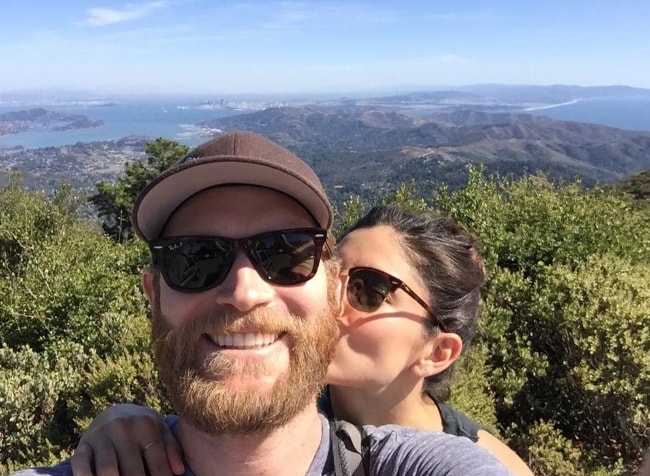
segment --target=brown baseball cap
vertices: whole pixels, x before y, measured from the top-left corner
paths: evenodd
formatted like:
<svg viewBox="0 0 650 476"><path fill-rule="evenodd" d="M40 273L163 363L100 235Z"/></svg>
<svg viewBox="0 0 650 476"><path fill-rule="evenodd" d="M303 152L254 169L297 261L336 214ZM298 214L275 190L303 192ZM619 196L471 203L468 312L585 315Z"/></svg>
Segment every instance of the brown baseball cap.
<svg viewBox="0 0 650 476"><path fill-rule="evenodd" d="M333 221L333 211L320 180L310 166L285 148L259 135L248 132L232 132L211 140L191 150L178 162L165 171L146 186L137 199L132 214L132 223L137 234L147 242L158 238L172 213L186 200L198 192L220 185L239 184L260 186L276 190L293 198L305 208L322 228L329 229Z"/></svg>

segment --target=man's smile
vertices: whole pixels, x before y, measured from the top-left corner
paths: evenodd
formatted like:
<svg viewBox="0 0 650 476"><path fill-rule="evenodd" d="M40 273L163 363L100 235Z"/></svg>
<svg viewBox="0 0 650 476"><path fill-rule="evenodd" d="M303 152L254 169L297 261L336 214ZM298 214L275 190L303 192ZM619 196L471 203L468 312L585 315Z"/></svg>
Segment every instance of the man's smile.
<svg viewBox="0 0 650 476"><path fill-rule="evenodd" d="M264 347L272 344L278 340L283 335L276 333L246 332L244 333L222 334L212 335L206 334L207 339L208 338L216 345L223 348L236 349L252 349Z"/></svg>

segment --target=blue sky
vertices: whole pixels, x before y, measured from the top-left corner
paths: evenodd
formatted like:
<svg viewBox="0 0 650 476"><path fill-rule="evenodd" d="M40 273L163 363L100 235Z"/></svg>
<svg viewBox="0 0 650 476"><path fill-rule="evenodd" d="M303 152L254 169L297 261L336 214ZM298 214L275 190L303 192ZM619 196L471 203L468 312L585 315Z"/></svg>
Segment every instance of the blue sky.
<svg viewBox="0 0 650 476"><path fill-rule="evenodd" d="M618 84L650 88L650 0L497 0L473 1L455 0L387 1L379 0L305 1L245 0L241 1L211 0L106 1L50 0L6 1L0 11L0 92L34 89L80 89L101 92L132 93L215 93L224 94L390 92L482 83L607 85Z"/></svg>

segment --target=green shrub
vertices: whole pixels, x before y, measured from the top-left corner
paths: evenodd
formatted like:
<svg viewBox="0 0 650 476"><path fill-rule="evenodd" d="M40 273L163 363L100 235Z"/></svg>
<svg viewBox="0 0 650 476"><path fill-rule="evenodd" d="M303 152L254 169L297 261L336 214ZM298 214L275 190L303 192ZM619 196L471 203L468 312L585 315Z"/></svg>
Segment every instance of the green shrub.
<svg viewBox="0 0 650 476"><path fill-rule="evenodd" d="M0 474L21 467L51 463L62 458L75 446L80 433L91 418L110 403L126 400L164 408L163 397L151 357L145 303L139 291L139 271L144 259L144 247L137 243L118 245L91 224L77 216L67 200L48 200L40 194L25 192L14 186L0 191L0 308L0 431Z"/></svg>
<svg viewBox="0 0 650 476"><path fill-rule="evenodd" d="M70 446L70 428L65 421L65 403L71 396L79 385L82 377L77 368L83 365L86 358L80 353L80 347L70 343L70 349L74 348L77 355L70 359L52 355L48 352L38 353L27 347L14 350L4 345L0 349L0 428L0 446L3 457L0 463L0 474L4 465L9 468L22 467L31 462L59 460L65 453L64 449Z"/></svg>
<svg viewBox="0 0 650 476"><path fill-rule="evenodd" d="M481 237L487 251L490 278L487 284L481 341L488 347L488 386L494 400L499 429L508 439L513 448L543 474L626 474L635 470L645 449L649 446L650 410L650 220L648 215L634 208L626 197L600 191L585 192L578 184L553 185L543 177L529 177L513 182L502 179L488 180L474 170L466 188L453 193L442 190L435 203Z"/></svg>

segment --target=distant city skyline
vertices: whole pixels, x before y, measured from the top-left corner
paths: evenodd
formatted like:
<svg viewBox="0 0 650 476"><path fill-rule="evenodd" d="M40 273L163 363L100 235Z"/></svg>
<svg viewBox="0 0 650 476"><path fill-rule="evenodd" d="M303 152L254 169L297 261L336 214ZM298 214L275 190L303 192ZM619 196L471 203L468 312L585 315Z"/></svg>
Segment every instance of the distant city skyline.
<svg viewBox="0 0 650 476"><path fill-rule="evenodd" d="M0 93L30 90L80 90L110 94L329 94L373 92L392 93L486 83L546 85L563 84L586 86L625 85L650 89L650 35L647 30L650 8L648 0L550 0L541 2L441 0L395 1L378 0L356 1L259 1L164 0L125 2L110 1L38 0L22 2L3 2L0 23Z"/></svg>

